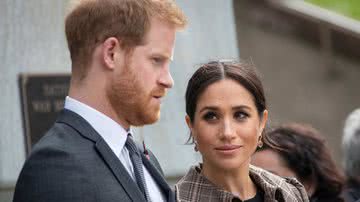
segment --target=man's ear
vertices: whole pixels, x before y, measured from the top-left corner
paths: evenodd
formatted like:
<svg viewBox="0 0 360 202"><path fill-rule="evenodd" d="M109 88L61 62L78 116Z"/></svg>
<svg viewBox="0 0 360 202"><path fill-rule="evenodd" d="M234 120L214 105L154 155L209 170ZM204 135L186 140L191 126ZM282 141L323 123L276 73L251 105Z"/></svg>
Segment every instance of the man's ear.
<svg viewBox="0 0 360 202"><path fill-rule="evenodd" d="M118 39L114 37L109 37L111 38L108 38L103 42L102 55L103 60L106 67L112 69L114 69L116 65L116 54L120 52L118 51L122 51L120 47L120 43Z"/></svg>

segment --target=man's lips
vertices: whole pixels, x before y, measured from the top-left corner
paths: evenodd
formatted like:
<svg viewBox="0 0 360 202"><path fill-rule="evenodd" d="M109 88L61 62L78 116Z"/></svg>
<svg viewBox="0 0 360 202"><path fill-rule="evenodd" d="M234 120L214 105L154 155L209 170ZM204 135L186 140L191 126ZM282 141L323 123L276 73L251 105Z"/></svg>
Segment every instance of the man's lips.
<svg viewBox="0 0 360 202"><path fill-rule="evenodd" d="M160 99L164 97L166 95L166 91L157 91L159 92L154 92L152 93L152 97L157 98L155 99Z"/></svg>
<svg viewBox="0 0 360 202"><path fill-rule="evenodd" d="M153 96L153 97L157 102L161 103L162 101L162 97L164 96Z"/></svg>
<svg viewBox="0 0 360 202"><path fill-rule="evenodd" d="M166 90L154 90L151 94L153 99L155 99L157 103L158 102L160 105L162 101L162 99L166 94Z"/></svg>
<svg viewBox="0 0 360 202"><path fill-rule="evenodd" d="M163 95L154 95L152 96L155 101L159 104L163 103L162 102L162 98L165 96Z"/></svg>

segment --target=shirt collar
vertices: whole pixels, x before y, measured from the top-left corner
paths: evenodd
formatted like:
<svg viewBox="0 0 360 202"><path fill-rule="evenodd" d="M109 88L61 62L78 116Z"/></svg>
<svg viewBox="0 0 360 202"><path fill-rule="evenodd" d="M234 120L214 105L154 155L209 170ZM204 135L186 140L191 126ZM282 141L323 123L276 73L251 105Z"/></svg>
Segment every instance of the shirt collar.
<svg viewBox="0 0 360 202"><path fill-rule="evenodd" d="M125 144L127 137L127 133L132 133L131 129L127 131L120 125L116 122L104 114L89 106L71 97L67 96L65 102L64 108L72 111L78 114L84 118L100 135L110 147L115 154L119 156Z"/></svg>

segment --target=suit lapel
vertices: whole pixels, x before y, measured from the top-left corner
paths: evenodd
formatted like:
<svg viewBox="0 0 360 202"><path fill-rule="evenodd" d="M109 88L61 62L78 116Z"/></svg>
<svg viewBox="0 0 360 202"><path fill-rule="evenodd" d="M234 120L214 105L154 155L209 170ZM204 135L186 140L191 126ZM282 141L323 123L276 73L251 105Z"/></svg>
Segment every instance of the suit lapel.
<svg viewBox="0 0 360 202"><path fill-rule="evenodd" d="M95 147L99 154L108 166L114 175L125 191L130 197L134 201L146 201L136 184L132 179L127 171L118 158L111 149L101 136L97 133L87 121L77 114L69 110L66 109L61 112L57 122L66 124L78 131L80 135L95 142Z"/></svg>
<svg viewBox="0 0 360 202"><path fill-rule="evenodd" d="M145 166L160 188L165 195L168 202L170 202L174 201L175 197L173 192L167 183L164 178L154 166L143 153L142 156L142 160Z"/></svg>

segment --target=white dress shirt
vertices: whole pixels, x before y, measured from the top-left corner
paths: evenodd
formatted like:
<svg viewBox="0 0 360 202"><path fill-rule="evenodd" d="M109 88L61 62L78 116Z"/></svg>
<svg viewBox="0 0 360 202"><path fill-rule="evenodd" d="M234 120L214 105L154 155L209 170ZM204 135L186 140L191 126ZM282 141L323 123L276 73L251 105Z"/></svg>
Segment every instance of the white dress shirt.
<svg viewBox="0 0 360 202"><path fill-rule="evenodd" d="M78 114L88 122L96 130L109 146L119 159L135 182L136 180L134 173L133 166L129 154L129 152L125 146L126 141L128 132L132 131L126 131L123 127L113 120L104 114L87 105L68 96L66 96L64 108L72 111ZM146 184L151 201L156 202L160 202L165 201L165 198L157 184L143 164L144 177L145 177Z"/></svg>

